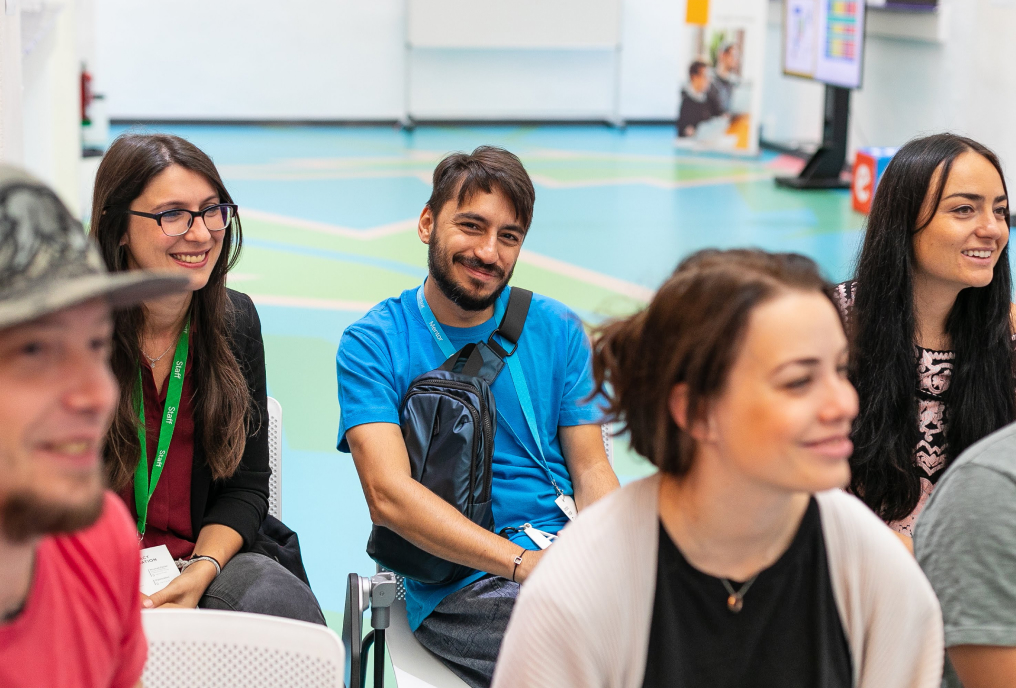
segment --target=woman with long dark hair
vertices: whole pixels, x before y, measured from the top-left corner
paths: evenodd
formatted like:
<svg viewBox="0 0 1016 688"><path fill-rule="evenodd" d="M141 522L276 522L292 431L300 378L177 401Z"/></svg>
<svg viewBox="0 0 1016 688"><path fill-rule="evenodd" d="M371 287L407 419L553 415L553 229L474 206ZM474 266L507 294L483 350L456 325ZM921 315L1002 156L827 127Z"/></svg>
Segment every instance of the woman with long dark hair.
<svg viewBox="0 0 1016 688"><path fill-rule="evenodd" d="M136 518L142 547L166 546L181 568L181 575L145 600L146 606L197 606L263 613L325 623L310 587L268 555L274 551L262 528L267 515L269 475L265 365L259 318L250 297L226 288L226 275L238 259L243 235L237 209L210 158L186 140L173 136L126 134L115 140L98 169L94 193L91 231L111 272L153 268L186 276L190 289L183 294L146 301L141 306L116 313L112 367L120 388L120 400L106 441L105 456L110 486L121 495Z"/></svg>
<svg viewBox="0 0 1016 688"><path fill-rule="evenodd" d="M888 166L875 194L854 280L836 288L851 343L851 379L860 396L860 413L854 424L851 489L896 531L911 538L914 522L940 475L966 447L1016 419L1016 373L1010 300L1012 287L1008 246L1010 216L1005 181L998 158L984 146L968 138L948 133L913 140L900 149Z"/></svg>
<svg viewBox="0 0 1016 688"><path fill-rule="evenodd" d="M847 378L847 341L828 286L811 260L799 255L732 250L699 252L682 263L644 311L604 326L594 339L593 367L599 389L608 397L610 417L624 423L634 449L660 469L656 475L628 485L592 505L562 532L523 587L507 631L494 677L494 688L645 688L669 686L772 688L788 686L937 688L941 681L943 630L936 598L917 564L889 529L854 497L839 489L849 481L850 429L858 398Z"/></svg>

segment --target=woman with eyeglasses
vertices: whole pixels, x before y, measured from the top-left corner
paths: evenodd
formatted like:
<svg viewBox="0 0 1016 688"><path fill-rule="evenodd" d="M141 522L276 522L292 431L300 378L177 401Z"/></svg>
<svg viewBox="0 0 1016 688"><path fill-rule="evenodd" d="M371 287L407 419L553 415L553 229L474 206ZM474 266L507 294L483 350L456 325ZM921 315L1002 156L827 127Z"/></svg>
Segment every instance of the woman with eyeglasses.
<svg viewBox="0 0 1016 688"><path fill-rule="evenodd" d="M915 561L890 530L863 503L840 489L849 482L850 429L859 401L847 377L847 342L830 290L812 261L800 255L744 250L708 250L686 259L643 311L603 327L593 341L593 375L609 401L609 416L624 423L633 448L660 469L656 475L630 484L586 509L562 534L524 585L507 630L493 681L494 688L652 688L670 686L725 688L844 687L938 688L941 680L943 629L937 598Z"/></svg>
<svg viewBox="0 0 1016 688"><path fill-rule="evenodd" d="M166 135L124 134L111 145L98 169L94 192L91 231L110 271L159 270L188 276L191 288L186 293L144 302L141 306L116 314L112 366L120 387L120 401L106 440L105 456L110 486L120 494L136 518L141 548L165 545L181 570L181 575L143 601L146 607L198 607L254 612L324 623L323 616L298 562L290 566L303 580L280 564L278 534L286 528L273 519L266 525L269 489L268 423L264 351L257 311L248 296L226 288L226 275L238 259L243 236L237 210L210 157L182 138Z"/></svg>

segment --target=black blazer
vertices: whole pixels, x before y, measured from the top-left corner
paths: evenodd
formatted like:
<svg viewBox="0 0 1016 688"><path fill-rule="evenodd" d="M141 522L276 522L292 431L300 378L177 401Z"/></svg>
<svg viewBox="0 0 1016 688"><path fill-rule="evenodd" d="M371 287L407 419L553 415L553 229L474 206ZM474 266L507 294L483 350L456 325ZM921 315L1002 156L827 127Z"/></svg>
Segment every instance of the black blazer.
<svg viewBox="0 0 1016 688"><path fill-rule="evenodd" d="M219 523L235 530L243 537L243 551L248 551L254 543L267 514L270 471L269 460L266 370L260 322L255 306L249 296L227 288L227 293L234 311L235 322L230 344L246 382L255 409L248 427L248 435L241 462L235 473L226 479L213 482L203 447L203 428L200 420L195 417L194 451L191 484L191 519L195 539L203 526Z"/></svg>

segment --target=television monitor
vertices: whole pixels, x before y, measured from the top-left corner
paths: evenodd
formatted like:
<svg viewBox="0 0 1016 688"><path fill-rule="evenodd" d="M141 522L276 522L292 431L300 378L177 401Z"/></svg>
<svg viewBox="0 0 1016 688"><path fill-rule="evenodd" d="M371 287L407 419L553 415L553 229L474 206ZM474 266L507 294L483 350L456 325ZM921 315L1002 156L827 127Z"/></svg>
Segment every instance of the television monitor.
<svg viewBox="0 0 1016 688"><path fill-rule="evenodd" d="M938 4L938 0L867 0L867 7L872 7L895 11L912 12L933 12L937 10Z"/></svg>
<svg viewBox="0 0 1016 688"><path fill-rule="evenodd" d="M783 33L783 72L788 75L813 79L829 85L852 89L859 88L861 84L865 18L865 0L784 0Z"/></svg>

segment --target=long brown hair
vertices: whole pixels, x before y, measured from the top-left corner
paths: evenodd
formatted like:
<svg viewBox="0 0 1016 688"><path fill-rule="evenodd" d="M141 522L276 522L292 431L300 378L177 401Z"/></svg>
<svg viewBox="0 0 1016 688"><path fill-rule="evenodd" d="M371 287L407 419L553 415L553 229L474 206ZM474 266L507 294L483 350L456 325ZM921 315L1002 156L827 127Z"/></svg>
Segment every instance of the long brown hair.
<svg viewBox="0 0 1016 688"><path fill-rule="evenodd" d="M205 287L194 292L191 307L192 329L191 349L194 390L195 419L202 429L201 443L214 480L232 476L242 457L253 409L245 379L230 346L235 316L226 289L226 274L237 262L242 243L242 230L238 216L224 232L221 253ZM172 135L127 133L114 140L98 169L94 190L90 235L97 241L109 271L128 271L127 248L120 243L128 228L130 204L141 195L152 179L173 164L203 175L216 190L222 203L233 203L210 157L186 140ZM110 486L117 491L130 484L140 456L136 386L141 351L140 338L145 319L144 306L117 311L115 318L114 344L111 364L122 394L105 443L104 454Z"/></svg>
<svg viewBox="0 0 1016 688"><path fill-rule="evenodd" d="M700 251L685 259L658 291L647 308L629 318L613 321L595 330L593 346L593 370L597 389L608 397L608 418L623 422L633 449L666 473L679 476L688 472L695 454L695 440L675 423L668 408L672 387L683 382L688 385L688 418L700 418L709 401L721 393L739 351L751 312L761 304L788 290L824 293L832 302L831 287L820 275L814 261L802 255L737 249Z"/></svg>

